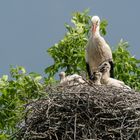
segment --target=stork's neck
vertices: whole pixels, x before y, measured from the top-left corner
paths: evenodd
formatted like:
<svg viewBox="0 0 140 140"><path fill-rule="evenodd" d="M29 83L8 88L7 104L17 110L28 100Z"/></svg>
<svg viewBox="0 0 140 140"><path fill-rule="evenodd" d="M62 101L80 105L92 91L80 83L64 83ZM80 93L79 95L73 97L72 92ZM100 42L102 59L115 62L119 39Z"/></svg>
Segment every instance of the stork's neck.
<svg viewBox="0 0 140 140"><path fill-rule="evenodd" d="M65 76L63 75L61 75L60 80L64 80L65 78Z"/></svg>
<svg viewBox="0 0 140 140"><path fill-rule="evenodd" d="M110 77L110 73L107 71L103 73L102 76L101 80L105 85L107 83Z"/></svg>
<svg viewBox="0 0 140 140"><path fill-rule="evenodd" d="M99 29L101 28L98 26L97 25L96 32L93 33L92 31L92 36L96 38L97 37L101 37Z"/></svg>
<svg viewBox="0 0 140 140"><path fill-rule="evenodd" d="M96 79L95 81L94 79L94 83L98 85L101 85L100 79Z"/></svg>

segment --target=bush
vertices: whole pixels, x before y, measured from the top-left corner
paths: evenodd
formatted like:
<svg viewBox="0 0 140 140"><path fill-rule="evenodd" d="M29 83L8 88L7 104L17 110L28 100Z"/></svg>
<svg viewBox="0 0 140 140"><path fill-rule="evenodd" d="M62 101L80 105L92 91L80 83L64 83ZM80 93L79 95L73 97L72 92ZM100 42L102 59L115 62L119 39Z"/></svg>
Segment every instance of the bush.
<svg viewBox="0 0 140 140"><path fill-rule="evenodd" d="M138 90L140 91L140 60L136 59L135 57L131 55L129 51L127 50L129 46L128 43L121 40L119 44L117 45L115 50L113 52L113 56L115 63L115 76L116 78L121 80L125 82L128 85L133 88L133 89Z"/></svg>
<svg viewBox="0 0 140 140"><path fill-rule="evenodd" d="M26 70L24 69L25 68L20 66L15 68L11 67L10 71L11 75L11 79L9 79L7 75L3 75L2 79L1 77L0 80L0 111L1 109L0 114L0 139L5 139L14 132L16 131L18 122L21 120L24 115L24 105L28 103L30 101L41 97L44 95L43 92L44 87L43 86L40 81L42 77L38 74L34 73L26 74Z"/></svg>

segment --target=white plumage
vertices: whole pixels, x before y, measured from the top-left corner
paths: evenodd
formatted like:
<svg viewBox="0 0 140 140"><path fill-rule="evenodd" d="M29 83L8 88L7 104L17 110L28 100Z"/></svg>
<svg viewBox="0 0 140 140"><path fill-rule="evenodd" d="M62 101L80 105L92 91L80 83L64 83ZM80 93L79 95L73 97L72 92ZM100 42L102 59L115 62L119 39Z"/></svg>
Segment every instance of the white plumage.
<svg viewBox="0 0 140 140"><path fill-rule="evenodd" d="M63 85L74 85L81 84L85 83L85 82L80 75L76 74L66 76L65 72L62 72L59 74L60 78L60 84Z"/></svg>
<svg viewBox="0 0 140 140"><path fill-rule="evenodd" d="M125 83L124 82L110 77L110 71L109 73L110 69L110 64L107 62L102 63L99 67L99 68L102 73L101 83L107 85L113 86L121 88L131 89L129 86L125 85Z"/></svg>
<svg viewBox="0 0 140 140"><path fill-rule="evenodd" d="M86 47L86 51L85 53L86 57L85 60L86 58L87 69L89 77L91 77L93 75L94 78L94 73L97 69L99 65L105 61L107 61L111 62L112 66L111 67L112 72L113 70L113 65L112 52L109 46L104 39L100 34L99 30L100 28L100 18L97 16L93 16L91 20L92 22L92 24L91 35L89 39ZM110 76L113 77L113 74Z"/></svg>

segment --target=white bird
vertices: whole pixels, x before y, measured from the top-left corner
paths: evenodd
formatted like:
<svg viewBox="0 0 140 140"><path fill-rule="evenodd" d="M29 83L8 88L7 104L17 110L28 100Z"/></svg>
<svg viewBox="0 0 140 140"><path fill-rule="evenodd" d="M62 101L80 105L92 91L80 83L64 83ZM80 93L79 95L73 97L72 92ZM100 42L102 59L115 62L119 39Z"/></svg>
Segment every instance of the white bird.
<svg viewBox="0 0 140 140"><path fill-rule="evenodd" d="M86 82L81 78L83 77L77 74L69 75L67 77L65 72L60 72L59 77L60 75L60 84L63 85L73 85L82 84Z"/></svg>
<svg viewBox="0 0 140 140"><path fill-rule="evenodd" d="M107 85L118 87L120 88L131 89L129 86L125 85L125 83L124 82L110 77L110 64L107 62L102 63L99 67L99 69L102 74L101 83Z"/></svg>
<svg viewBox="0 0 140 140"><path fill-rule="evenodd" d="M97 69L99 65L105 61L108 61L110 63L111 67L110 74L111 72L111 77L114 77L113 70L114 64L113 66L112 52L109 46L104 39L100 34L99 29L100 31L100 18L97 16L93 16L91 20L92 21L91 34L91 35L88 41L86 48L86 53L85 51L86 59L85 57L86 61L86 66L88 74L91 80L94 79L94 73Z"/></svg>

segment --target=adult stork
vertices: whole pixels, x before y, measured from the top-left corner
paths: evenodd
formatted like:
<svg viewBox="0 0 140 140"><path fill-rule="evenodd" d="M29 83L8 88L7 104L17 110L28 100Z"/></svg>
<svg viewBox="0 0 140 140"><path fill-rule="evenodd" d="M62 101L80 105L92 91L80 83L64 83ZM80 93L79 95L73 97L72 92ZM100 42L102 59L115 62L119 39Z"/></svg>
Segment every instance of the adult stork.
<svg viewBox="0 0 140 140"><path fill-rule="evenodd" d="M93 16L91 20L92 24L91 30L91 34L86 47L86 54L85 52L86 58L85 57L86 61L86 68L90 79L93 80L94 80L95 76L95 73L98 68L99 65L105 61L108 61L111 67L110 74L111 77L114 77L113 66L114 68L112 56L112 52L109 46L106 42L104 38L100 35L100 18L97 16Z"/></svg>

